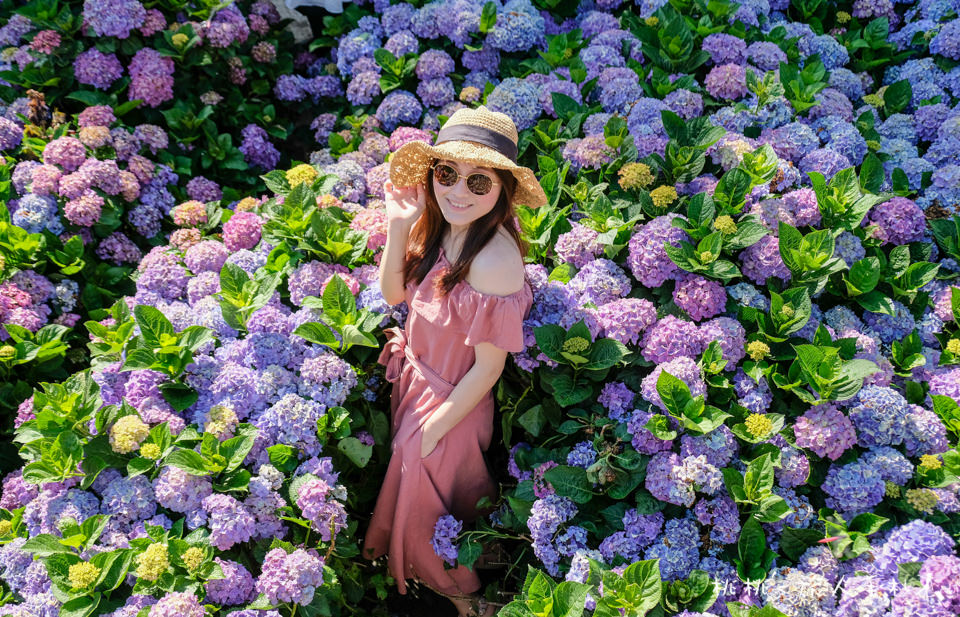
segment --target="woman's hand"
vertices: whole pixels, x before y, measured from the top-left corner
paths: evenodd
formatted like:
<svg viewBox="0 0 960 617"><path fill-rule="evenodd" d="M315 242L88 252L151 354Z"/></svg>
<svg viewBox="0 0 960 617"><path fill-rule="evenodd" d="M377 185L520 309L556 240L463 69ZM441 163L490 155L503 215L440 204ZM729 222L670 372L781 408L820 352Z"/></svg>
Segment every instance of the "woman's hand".
<svg viewBox="0 0 960 617"><path fill-rule="evenodd" d="M423 186L419 185L401 188L395 187L389 179L384 184L385 201L388 224L397 223L409 228L418 220L426 206L426 192Z"/></svg>
<svg viewBox="0 0 960 617"><path fill-rule="evenodd" d="M436 429L434 424L427 420L421 428L421 458L425 458L431 454L437 446L443 435Z"/></svg>

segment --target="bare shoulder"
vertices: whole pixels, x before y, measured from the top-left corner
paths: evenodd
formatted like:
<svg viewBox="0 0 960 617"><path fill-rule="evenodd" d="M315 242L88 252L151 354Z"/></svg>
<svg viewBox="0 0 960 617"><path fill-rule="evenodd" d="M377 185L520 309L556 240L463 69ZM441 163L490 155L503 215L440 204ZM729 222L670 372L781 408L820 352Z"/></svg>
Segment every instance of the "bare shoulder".
<svg viewBox="0 0 960 617"><path fill-rule="evenodd" d="M524 263L520 250L506 232L499 231L473 259L467 278L468 283L479 292L492 295L508 296L522 290L524 283Z"/></svg>

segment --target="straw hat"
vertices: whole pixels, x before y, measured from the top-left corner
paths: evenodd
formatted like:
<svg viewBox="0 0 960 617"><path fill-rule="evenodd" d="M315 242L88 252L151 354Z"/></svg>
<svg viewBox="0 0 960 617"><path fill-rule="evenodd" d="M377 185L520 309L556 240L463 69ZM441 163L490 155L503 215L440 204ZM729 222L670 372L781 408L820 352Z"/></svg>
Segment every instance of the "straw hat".
<svg viewBox="0 0 960 617"><path fill-rule="evenodd" d="M518 150L518 132L512 119L505 114L481 106L476 109L464 108L457 110L447 121L438 133L434 147L422 141L415 141L405 144L394 153L390 162L390 179L395 186L404 187L425 183L432 160L439 159L468 163L475 166L499 169L510 171L518 182L514 201L534 208L548 204L546 195L531 169L516 165Z"/></svg>

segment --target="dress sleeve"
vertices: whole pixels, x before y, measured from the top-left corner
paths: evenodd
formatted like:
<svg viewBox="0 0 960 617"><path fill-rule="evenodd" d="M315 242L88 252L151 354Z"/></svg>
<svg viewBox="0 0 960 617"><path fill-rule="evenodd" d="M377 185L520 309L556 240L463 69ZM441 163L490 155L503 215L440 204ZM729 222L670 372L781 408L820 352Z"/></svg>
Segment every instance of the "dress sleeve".
<svg viewBox="0 0 960 617"><path fill-rule="evenodd" d="M482 293L464 284L460 305L461 314L465 316L468 321L465 344L473 347L484 341L508 352L521 352L525 347L523 341L523 322L532 304L532 293L526 284L521 291L509 296L499 296Z"/></svg>

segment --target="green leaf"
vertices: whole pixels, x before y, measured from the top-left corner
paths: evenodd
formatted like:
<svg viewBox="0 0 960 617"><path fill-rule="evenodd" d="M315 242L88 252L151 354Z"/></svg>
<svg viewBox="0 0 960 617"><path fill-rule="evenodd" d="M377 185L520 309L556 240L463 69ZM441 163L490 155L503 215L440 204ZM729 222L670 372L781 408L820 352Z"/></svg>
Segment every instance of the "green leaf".
<svg viewBox="0 0 960 617"><path fill-rule="evenodd" d="M898 113L906 108L912 97L912 88L909 81L905 80L901 80L890 85L884 93L883 97L885 109L888 115Z"/></svg>
<svg viewBox="0 0 960 617"><path fill-rule="evenodd" d="M873 290L879 282L881 272L879 259L875 257L867 257L854 263L851 267L846 279L848 293L851 295L858 295L867 293Z"/></svg>
<svg viewBox="0 0 960 617"><path fill-rule="evenodd" d="M561 374L552 374L550 381L544 381L552 390L556 400L562 407L569 407L578 404L590 397L593 391L589 385L582 383L578 383L571 375ZM542 373L540 377L545 378L546 373Z"/></svg>
<svg viewBox="0 0 960 617"><path fill-rule="evenodd" d="M581 368L587 370L601 370L609 368L621 362L625 356L629 354L627 347L618 341L611 339L598 339L590 348L589 361Z"/></svg>
<svg viewBox="0 0 960 617"><path fill-rule="evenodd" d="M481 542L471 539L467 539L460 543L458 550L457 563L472 571L475 561L481 556L483 549Z"/></svg>
<svg viewBox="0 0 960 617"><path fill-rule="evenodd" d="M659 376L656 385L657 391L664 405L671 414L677 417L681 417L687 404L692 400L689 388L684 382L664 370Z"/></svg>
<svg viewBox="0 0 960 617"><path fill-rule="evenodd" d="M192 475L201 476L209 475L207 468L201 455L193 450L183 449L178 449L169 455L166 460L166 464L179 468Z"/></svg>
<svg viewBox="0 0 960 617"><path fill-rule="evenodd" d="M769 454L765 454L753 460L747 465L747 469L744 475L744 489L746 494L749 499L754 500L758 499L772 490L774 479L774 471L772 462Z"/></svg>
<svg viewBox="0 0 960 617"><path fill-rule="evenodd" d="M495 26L497 19L497 4L491 1L485 3L482 10L479 27L480 32L484 34L488 33Z"/></svg>
<svg viewBox="0 0 960 617"><path fill-rule="evenodd" d="M877 291L872 291L854 298L859 305L868 311L877 313L886 314L891 316L895 315L896 309L892 299L884 293Z"/></svg>
<svg viewBox="0 0 960 617"><path fill-rule="evenodd" d="M352 315L356 313L356 301L349 288L339 275L335 274L328 283L323 293L323 300L324 312L329 313L339 312L345 315Z"/></svg>
<svg viewBox="0 0 960 617"><path fill-rule="evenodd" d="M623 572L623 579L629 583L636 585L640 588L641 604L635 608L640 616L655 608L660 601L662 590L659 562L655 560L636 561Z"/></svg>
<svg viewBox="0 0 960 617"><path fill-rule="evenodd" d="M582 583L571 581L564 581L557 586L553 593L553 614L557 617L579 617L583 616L585 601L588 593L592 586Z"/></svg>
<svg viewBox="0 0 960 617"><path fill-rule="evenodd" d="M241 297L243 293L243 287L250 279L246 272L234 263L226 263L221 270L220 277L221 294L228 299L237 299Z"/></svg>
<svg viewBox="0 0 960 617"><path fill-rule="evenodd" d="M558 495L570 498L578 504L588 503L592 497L592 487L587 477L587 472L583 468L563 465L553 468L544 473L544 479L552 485Z"/></svg>
<svg viewBox="0 0 960 617"><path fill-rule="evenodd" d="M859 178L860 186L863 191L875 194L879 193L885 177L883 165L879 158L871 152L866 155L861 166Z"/></svg>
<svg viewBox="0 0 960 617"><path fill-rule="evenodd" d="M358 467L362 468L366 466L372 455L372 446L365 445L356 438L351 436L341 440L338 444L338 449L342 452Z"/></svg>
<svg viewBox="0 0 960 617"><path fill-rule="evenodd" d="M86 617L92 614L96 609L99 604L101 597L101 593L97 592L89 596L82 596L69 600L60 607L58 614L61 617Z"/></svg>
<svg viewBox="0 0 960 617"><path fill-rule="evenodd" d="M898 580L902 585L910 587L923 587L922 583L919 577L919 573L923 565L923 562L908 562L906 563L898 563Z"/></svg>
<svg viewBox="0 0 960 617"><path fill-rule="evenodd" d="M297 327L293 334L300 337L309 342L317 344L324 345L337 349L340 345L330 327L325 324L318 322L308 322Z"/></svg>
<svg viewBox="0 0 960 617"><path fill-rule="evenodd" d="M134 314L138 325L145 340L152 346L156 346L163 340L165 336L172 336L175 331L170 321L156 308L148 305L139 305L134 308Z"/></svg>
<svg viewBox="0 0 960 617"><path fill-rule="evenodd" d="M751 186L751 176L743 170L735 167L724 174L718 183L713 194L713 199L722 214L730 214L739 212L744 205L745 197Z"/></svg>
<svg viewBox="0 0 960 617"><path fill-rule="evenodd" d="M762 567L766 550L766 540L764 532L759 522L755 518L751 517L743 524L737 546L738 556L736 560L738 574L744 582L751 583L762 581L766 574Z"/></svg>
<svg viewBox="0 0 960 617"><path fill-rule="evenodd" d="M198 392L186 384L174 382L168 382L160 385L159 388L164 399L178 412L182 412L194 404L199 398Z"/></svg>
<svg viewBox="0 0 960 617"><path fill-rule="evenodd" d="M233 437L222 442L219 447L219 454L224 457L227 461L224 471L231 472L239 468L250 451L254 447L255 440L253 435L247 434Z"/></svg>
<svg viewBox="0 0 960 617"><path fill-rule="evenodd" d="M279 470L285 473L289 473L296 469L299 464L298 457L298 451L295 447L283 444L276 444L267 448L268 456L271 464Z"/></svg>
<svg viewBox="0 0 960 617"><path fill-rule="evenodd" d="M72 554L72 550L68 547L60 543L59 538L49 534L41 534L29 539L24 543L21 549L37 558L41 558L60 553L68 553Z"/></svg>

